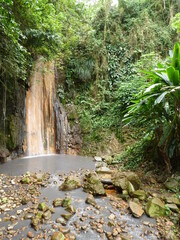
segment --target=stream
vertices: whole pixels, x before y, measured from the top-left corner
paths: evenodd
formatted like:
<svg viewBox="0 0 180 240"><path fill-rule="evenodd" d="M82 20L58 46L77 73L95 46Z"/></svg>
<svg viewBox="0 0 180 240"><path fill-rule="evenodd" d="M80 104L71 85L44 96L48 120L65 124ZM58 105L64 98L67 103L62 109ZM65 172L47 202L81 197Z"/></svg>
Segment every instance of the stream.
<svg viewBox="0 0 180 240"><path fill-rule="evenodd" d="M41 194L39 197L39 202L46 201L50 206L55 198L63 198L66 196L72 198L72 204L76 209L76 213L68 222L66 227L70 229L70 232L75 234L77 240L88 240L108 239L105 234L91 228L91 223L96 221L98 225L102 220L104 221L103 228L104 232L108 232L112 230L113 226L109 226L109 216L113 214L117 223L121 229L121 234L124 238L113 237L113 239L127 239L142 240L140 239L152 240L157 239L157 232L155 226L156 222L153 218L148 218L145 214L139 219L134 217L128 212L124 212L113 207L113 199L111 195L107 195L106 197L96 197L96 202L99 208L97 209L90 205L85 203L88 194L84 192L82 188L66 192L60 191L58 188L64 180L62 178L63 174L79 172L80 174L86 171L95 169L95 165L92 158L66 155L49 155L32 157L20 158L0 165L0 174L6 174L9 176L19 176L28 172L32 173L39 172L48 172L50 176L47 186L41 188ZM5 237L0 235L0 239L12 239L16 240L21 239L29 239L27 236L28 231L31 231L35 236L41 232L45 233L46 238L38 238L41 239L51 239L54 229L58 228L58 224L55 221L61 214L67 212L61 207L56 207L55 211L50 220L43 224L40 230L36 231L30 226L31 220L25 220L19 217L12 228L19 233L14 235L7 234L8 230L12 224L10 221L5 221L3 220L7 215L12 216L16 215L17 210L19 209L23 210L30 206L30 204L11 210L7 213L0 211L0 231L6 231ZM81 231L77 231L75 225L78 225L81 229Z"/></svg>

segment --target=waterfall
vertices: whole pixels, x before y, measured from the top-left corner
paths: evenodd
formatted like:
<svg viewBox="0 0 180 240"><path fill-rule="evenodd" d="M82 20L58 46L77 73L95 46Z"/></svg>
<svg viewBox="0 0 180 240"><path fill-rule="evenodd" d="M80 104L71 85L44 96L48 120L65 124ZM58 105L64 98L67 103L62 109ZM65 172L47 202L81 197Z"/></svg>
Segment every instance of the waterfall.
<svg viewBox="0 0 180 240"><path fill-rule="evenodd" d="M65 112L63 108L56 97L56 95L54 65L52 62L45 62L43 58L40 58L36 61L33 72L30 79L30 87L27 92L26 99L26 135L24 147L24 152L28 155L48 154L53 153L59 152L67 153L68 133L68 125L67 118Z"/></svg>

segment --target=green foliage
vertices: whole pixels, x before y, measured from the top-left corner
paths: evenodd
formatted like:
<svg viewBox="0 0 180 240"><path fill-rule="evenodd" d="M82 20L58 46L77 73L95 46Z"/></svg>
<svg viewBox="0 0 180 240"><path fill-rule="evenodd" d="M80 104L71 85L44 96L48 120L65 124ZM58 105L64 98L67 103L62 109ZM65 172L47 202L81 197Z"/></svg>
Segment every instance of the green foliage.
<svg viewBox="0 0 180 240"><path fill-rule="evenodd" d="M85 146L87 143L104 141L104 132L114 132L117 138L122 141L125 139L122 135L122 119L124 115L124 111L130 106L131 101L135 100L135 96L145 84L149 82L151 77L147 79L141 71L141 70L154 68L159 60L166 55L171 47L174 40L174 33L168 24L170 20L172 12L177 13L178 7L176 1L166 2L164 7L163 1L158 0L156 3L152 0L137 1L119 0L119 6L111 7L103 1L99 1L93 6L84 6L83 12L86 17L83 27L78 29L78 35L79 39L74 44L70 45L68 58L64 57L68 55L65 51L63 62L65 66L64 69L66 73L66 81L63 88L64 94L64 102L74 102L78 110L79 118L83 130L84 142ZM152 130L154 123L151 124Z"/></svg>
<svg viewBox="0 0 180 240"><path fill-rule="evenodd" d="M79 39L78 32L79 28L86 26L82 4L76 4L76 0L59 0L55 1L43 0L2 0L0 6L0 76L0 104L3 106L0 109L0 131L9 135L8 122L8 117L12 114L16 114L16 93L19 89L19 85L23 88L28 88L28 79L34 61L39 55L43 55L47 59L51 60L55 58L61 63L63 58L68 58L72 51L72 47L77 44L77 40Z"/></svg>
<svg viewBox="0 0 180 240"><path fill-rule="evenodd" d="M117 161L123 165L121 166L125 169L135 169L139 167L145 160L146 162L147 157L149 153L149 148L150 142L152 138L152 134L150 133L151 134L147 134L140 140L132 146L128 146L121 154L116 156L115 159L115 161Z"/></svg>
<svg viewBox="0 0 180 240"><path fill-rule="evenodd" d="M156 137L156 147L159 149L161 156L165 162L167 167L167 171L171 171L172 165L177 167L179 163L180 153L180 147L179 143L180 135L180 80L179 74L180 68L180 47L177 43L174 48L173 55L171 62L171 65L166 68L162 68L162 65L153 72L147 72L148 76L151 80L146 89L139 93L133 105L131 105L125 119L129 122L146 127L148 131L153 131L153 133Z"/></svg>
<svg viewBox="0 0 180 240"><path fill-rule="evenodd" d="M177 13L173 19L172 20L171 25L173 29L177 31L178 34L180 31L180 13Z"/></svg>

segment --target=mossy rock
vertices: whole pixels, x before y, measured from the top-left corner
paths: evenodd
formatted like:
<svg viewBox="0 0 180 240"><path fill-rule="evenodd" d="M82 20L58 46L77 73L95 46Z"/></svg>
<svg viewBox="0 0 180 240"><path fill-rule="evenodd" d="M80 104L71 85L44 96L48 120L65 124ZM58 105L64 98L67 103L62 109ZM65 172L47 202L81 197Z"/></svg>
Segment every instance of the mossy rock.
<svg viewBox="0 0 180 240"><path fill-rule="evenodd" d="M145 210L147 215L154 218L164 216L166 215L166 210L164 202L163 202L158 198L154 198L150 200L149 200L146 206Z"/></svg>
<svg viewBox="0 0 180 240"><path fill-rule="evenodd" d="M138 198L140 200L145 200L147 196L146 197L146 192L142 190L138 190L133 192L133 197Z"/></svg>
<svg viewBox="0 0 180 240"><path fill-rule="evenodd" d="M85 201L86 203L92 205L92 206L96 206L96 202L94 196L92 194L88 194L88 196Z"/></svg>
<svg viewBox="0 0 180 240"><path fill-rule="evenodd" d="M68 221L74 214L70 213L66 213L68 214L61 214L61 215L64 219Z"/></svg>
<svg viewBox="0 0 180 240"><path fill-rule="evenodd" d="M135 190L138 190L140 188L141 182L138 175L136 173L132 172L126 172L126 175L129 182L131 182L132 186L133 185Z"/></svg>
<svg viewBox="0 0 180 240"><path fill-rule="evenodd" d="M137 191L140 187L141 182L138 176L138 175L133 172L125 172L117 171L112 178L112 182L114 186L120 189L122 190L120 191L127 190L131 195L136 189Z"/></svg>
<svg viewBox="0 0 180 240"><path fill-rule="evenodd" d="M21 179L21 183L24 184L29 184L30 182L30 181L29 177L24 177Z"/></svg>
<svg viewBox="0 0 180 240"><path fill-rule="evenodd" d="M43 213L42 217L46 220L49 220L50 219L52 215L50 210L47 210L47 211Z"/></svg>
<svg viewBox="0 0 180 240"><path fill-rule="evenodd" d="M86 176L84 180L84 191L90 193L94 195L106 195L106 194L103 184L102 185L101 181L96 173L90 173L87 175Z"/></svg>
<svg viewBox="0 0 180 240"><path fill-rule="evenodd" d="M48 205L47 207L46 203L42 202L43 203L39 203L38 208L39 210L44 212L48 210Z"/></svg>
<svg viewBox="0 0 180 240"><path fill-rule="evenodd" d="M53 206L56 207L62 206L63 200L62 198L56 198L53 202Z"/></svg>
<svg viewBox="0 0 180 240"><path fill-rule="evenodd" d="M180 187L180 184L178 180L174 178L170 178L165 182L165 186L168 190L175 191L173 192L179 191Z"/></svg>
<svg viewBox="0 0 180 240"><path fill-rule="evenodd" d="M166 208L167 206L172 212L179 213L180 211L176 204L166 204Z"/></svg>
<svg viewBox="0 0 180 240"><path fill-rule="evenodd" d="M67 206L71 205L71 201L73 200L69 199L71 198L65 197L62 202L62 207L69 207Z"/></svg>
<svg viewBox="0 0 180 240"><path fill-rule="evenodd" d="M106 163L110 165L111 163L112 165L113 160L112 156L105 156L104 158Z"/></svg>
<svg viewBox="0 0 180 240"><path fill-rule="evenodd" d="M68 205L65 210L71 213L71 214L75 214L76 212L76 210L74 206L70 205Z"/></svg>
<svg viewBox="0 0 180 240"><path fill-rule="evenodd" d="M180 199L179 199L175 196L171 196L173 197L166 197L165 199L166 203L170 203L175 204L179 207L180 207Z"/></svg>
<svg viewBox="0 0 180 240"><path fill-rule="evenodd" d="M71 175L69 176L68 176L59 188L59 190L66 191L68 191L76 189L81 187L81 182L79 178Z"/></svg>
<svg viewBox="0 0 180 240"><path fill-rule="evenodd" d="M55 232L52 237L51 240L64 240L65 238L63 234L64 233L59 232Z"/></svg>

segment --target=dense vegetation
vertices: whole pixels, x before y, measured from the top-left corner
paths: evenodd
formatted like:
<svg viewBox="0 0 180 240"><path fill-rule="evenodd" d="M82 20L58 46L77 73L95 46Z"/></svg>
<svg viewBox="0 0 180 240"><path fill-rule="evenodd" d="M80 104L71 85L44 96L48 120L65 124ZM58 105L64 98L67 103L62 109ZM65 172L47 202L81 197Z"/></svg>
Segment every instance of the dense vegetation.
<svg viewBox="0 0 180 240"><path fill-rule="evenodd" d="M119 152L123 148L118 149L121 144L127 145L132 142L136 144L128 148L124 153L116 157L120 161L126 161L128 166L135 166L144 160L153 159L161 163L165 162L169 172L172 167L177 167L177 161L179 157L179 82L178 67L175 63L179 57L179 48L178 44L170 68L169 51L178 40L178 32L180 32L180 4L175 0L164 1L160 0L119 0L117 5L113 6L110 0L101 0L92 5L87 1L49 0L3 0L0 9L0 17L1 21L0 30L1 41L0 46L0 78L1 94L2 116L0 129L4 129L4 136L8 130L8 113L6 112L7 102L11 102L13 98L13 90L17 83L26 88L28 87L28 76L34 60L40 55L44 55L48 59L56 59L56 65L61 77L61 82L58 86L57 92L60 99L65 106L73 105L75 111L68 116L71 123L79 122L81 127L84 141L82 153L89 154L101 153L107 154L112 142L116 141L116 149L110 149ZM128 109L131 121L128 127L125 128ZM164 80L164 73L170 82ZM153 72L158 65L159 69ZM178 81L174 80L176 75ZM125 113L126 117L123 121Z"/></svg>

